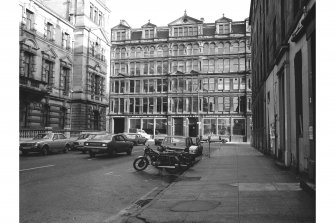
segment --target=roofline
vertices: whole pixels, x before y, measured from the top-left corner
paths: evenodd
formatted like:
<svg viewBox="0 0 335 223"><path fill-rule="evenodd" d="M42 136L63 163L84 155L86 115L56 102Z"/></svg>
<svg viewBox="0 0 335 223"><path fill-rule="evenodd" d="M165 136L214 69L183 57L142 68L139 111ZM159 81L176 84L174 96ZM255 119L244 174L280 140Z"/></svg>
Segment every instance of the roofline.
<svg viewBox="0 0 335 223"><path fill-rule="evenodd" d="M72 27L74 30L75 28L75 26L68 21L57 13L52 10L48 7L42 3L36 0L33 0L33 2L41 8L49 13L58 19Z"/></svg>

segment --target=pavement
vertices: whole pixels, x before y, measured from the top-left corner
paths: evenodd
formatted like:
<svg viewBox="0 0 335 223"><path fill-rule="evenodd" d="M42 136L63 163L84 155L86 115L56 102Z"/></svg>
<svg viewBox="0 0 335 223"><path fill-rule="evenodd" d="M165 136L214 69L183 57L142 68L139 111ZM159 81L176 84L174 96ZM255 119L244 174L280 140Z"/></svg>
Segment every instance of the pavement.
<svg viewBox="0 0 335 223"><path fill-rule="evenodd" d="M223 144L219 143L211 143L210 156L208 143L204 143L205 154L202 160L179 176L169 186L153 196L143 197L128 209L123 210L117 218L110 219L108 222L137 223L197 223L240 222L262 223L297 222L315 222L315 197L300 188L299 177L292 172L278 167L272 158L264 155L245 143L238 144L230 143Z"/></svg>

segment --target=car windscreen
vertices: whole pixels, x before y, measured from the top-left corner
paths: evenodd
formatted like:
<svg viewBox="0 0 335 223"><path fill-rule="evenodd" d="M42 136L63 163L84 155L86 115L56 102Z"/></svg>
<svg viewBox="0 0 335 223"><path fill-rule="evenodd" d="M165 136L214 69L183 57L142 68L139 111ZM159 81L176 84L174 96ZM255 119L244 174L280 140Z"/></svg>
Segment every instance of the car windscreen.
<svg viewBox="0 0 335 223"><path fill-rule="evenodd" d="M52 134L48 133L43 133L45 134L39 134L34 137L34 139L51 139L52 138Z"/></svg>
<svg viewBox="0 0 335 223"><path fill-rule="evenodd" d="M80 139L85 139L90 135L88 134L82 134L77 138Z"/></svg>
<svg viewBox="0 0 335 223"><path fill-rule="evenodd" d="M165 137L165 139L163 141L163 145L169 146L173 146L184 147L186 146L185 139L186 138L181 138L169 137Z"/></svg>
<svg viewBox="0 0 335 223"><path fill-rule="evenodd" d="M95 135L92 139L107 140L112 140L113 135Z"/></svg>

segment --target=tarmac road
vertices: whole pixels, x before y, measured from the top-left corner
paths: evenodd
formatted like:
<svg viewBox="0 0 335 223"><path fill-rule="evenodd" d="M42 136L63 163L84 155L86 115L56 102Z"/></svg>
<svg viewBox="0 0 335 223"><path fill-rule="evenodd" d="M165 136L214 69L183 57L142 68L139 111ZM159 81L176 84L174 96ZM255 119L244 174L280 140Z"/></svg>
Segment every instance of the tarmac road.
<svg viewBox="0 0 335 223"><path fill-rule="evenodd" d="M165 188L171 181L171 176L159 174L158 170L149 166L144 172L137 172L133 169L132 162L138 156L143 154L143 146L137 146L133 148L133 153L130 157L125 154L120 154L115 157L111 157L107 155L99 155L95 158L90 158L88 154L83 154L77 151L72 151L66 154L58 154L43 156L36 154L30 154L27 156L20 156L20 193L20 223L76 222L86 223L102 222L114 215L116 215L123 209L135 202L149 192L158 188Z"/></svg>

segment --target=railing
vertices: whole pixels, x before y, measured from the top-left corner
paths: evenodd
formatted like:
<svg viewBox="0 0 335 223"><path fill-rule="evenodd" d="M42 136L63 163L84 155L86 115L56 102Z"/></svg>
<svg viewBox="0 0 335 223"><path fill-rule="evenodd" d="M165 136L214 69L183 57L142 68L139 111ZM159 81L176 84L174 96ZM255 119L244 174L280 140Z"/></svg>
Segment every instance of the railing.
<svg viewBox="0 0 335 223"><path fill-rule="evenodd" d="M45 133L49 131L56 133L62 133L68 137L73 138L77 137L83 132L87 132L100 131L98 130L77 130L59 129L52 130L50 129L20 129L20 139L34 138L37 135L41 133Z"/></svg>

